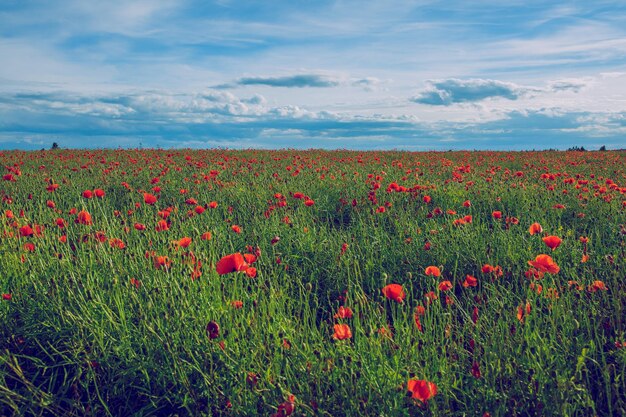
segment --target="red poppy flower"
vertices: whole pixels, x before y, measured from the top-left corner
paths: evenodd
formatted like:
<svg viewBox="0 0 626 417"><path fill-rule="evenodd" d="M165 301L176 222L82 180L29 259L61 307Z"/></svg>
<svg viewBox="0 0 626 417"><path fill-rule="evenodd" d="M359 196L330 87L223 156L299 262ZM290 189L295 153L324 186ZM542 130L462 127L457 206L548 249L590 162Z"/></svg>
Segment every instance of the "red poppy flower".
<svg viewBox="0 0 626 417"><path fill-rule="evenodd" d="M85 190L84 192L83 190L82 196L87 199L91 199L93 196L93 194L91 190Z"/></svg>
<svg viewBox="0 0 626 417"><path fill-rule="evenodd" d="M477 379L481 378L481 374L480 367L478 362L474 361L472 365L471 372L473 377Z"/></svg>
<svg viewBox="0 0 626 417"><path fill-rule="evenodd" d="M531 235L532 235L543 232L542 226L538 223L535 222L530 226L528 230L530 234Z"/></svg>
<svg viewBox="0 0 626 417"><path fill-rule="evenodd" d="M243 302L240 300L235 300L231 302L232 307L236 309L241 309L243 306Z"/></svg>
<svg viewBox="0 0 626 417"><path fill-rule="evenodd" d="M347 319L352 318L353 314L353 311L348 307L340 306L337 312L334 316L334 318L343 319Z"/></svg>
<svg viewBox="0 0 626 417"><path fill-rule="evenodd" d="M206 331L208 336L211 340L215 339L219 337L220 329L219 324L214 321L210 321L207 325L206 327Z"/></svg>
<svg viewBox="0 0 626 417"><path fill-rule="evenodd" d="M271 417L285 417L291 415L295 410L295 396L291 395L288 398L288 400L280 404L277 409L277 412L272 414Z"/></svg>
<svg viewBox="0 0 626 417"><path fill-rule="evenodd" d="M608 289L604 283L603 281L597 280L596 280L588 287L588 291L594 293L597 291L607 291Z"/></svg>
<svg viewBox="0 0 626 417"><path fill-rule="evenodd" d="M109 241L110 246L116 248L120 249L124 249L126 246L124 242L121 239L117 238L111 238Z"/></svg>
<svg viewBox="0 0 626 417"><path fill-rule="evenodd" d="M547 236L542 238L543 242L551 249L553 250L558 247L561 243L562 241L559 237L550 235L552 236Z"/></svg>
<svg viewBox="0 0 626 417"><path fill-rule="evenodd" d="M495 219L501 219L502 217L502 212L500 211L493 211L492 213L492 217Z"/></svg>
<svg viewBox="0 0 626 417"><path fill-rule="evenodd" d="M309 206L309 207L315 204L313 199L308 199L304 201L305 206Z"/></svg>
<svg viewBox="0 0 626 417"><path fill-rule="evenodd" d="M216 270L219 275L222 275L234 272L245 271L249 267L241 253L236 253L222 257L217 263L216 266Z"/></svg>
<svg viewBox="0 0 626 417"><path fill-rule="evenodd" d="M255 278L257 274L257 269L253 267L249 267L245 269L245 271L246 275L251 278Z"/></svg>
<svg viewBox="0 0 626 417"><path fill-rule="evenodd" d="M352 337L352 335L350 327L346 324L335 324L334 327L334 331L333 338L337 340L341 340L348 339Z"/></svg>
<svg viewBox="0 0 626 417"><path fill-rule="evenodd" d="M218 204L217 202L213 201L209 203L209 208L213 209L217 208Z"/></svg>
<svg viewBox="0 0 626 417"><path fill-rule="evenodd" d="M190 237L184 237L175 242L181 247L186 248L191 244L192 240Z"/></svg>
<svg viewBox="0 0 626 417"><path fill-rule="evenodd" d="M205 210L206 209L202 206L199 205L195 207L194 211L198 214L202 214Z"/></svg>
<svg viewBox="0 0 626 417"><path fill-rule="evenodd" d="M146 229L146 226L140 223L135 223L134 226L135 229L139 231L142 231Z"/></svg>
<svg viewBox="0 0 626 417"><path fill-rule="evenodd" d="M163 269L163 268L167 269L171 267L171 262L168 257L164 256L154 256L153 260L155 268L158 269Z"/></svg>
<svg viewBox="0 0 626 417"><path fill-rule="evenodd" d="M3 293L2 295L2 299L8 301L10 301L12 298L12 294L8 293Z"/></svg>
<svg viewBox="0 0 626 417"><path fill-rule="evenodd" d="M20 236L24 237L28 237L33 235L34 233L33 229L30 226L26 225L21 227L20 226L19 233L20 231Z"/></svg>
<svg viewBox="0 0 626 417"><path fill-rule="evenodd" d="M105 194L104 190L100 189L95 189L94 192L95 196L99 198L103 198Z"/></svg>
<svg viewBox="0 0 626 417"><path fill-rule="evenodd" d="M232 225L231 228L232 231L239 234L241 233L241 227L237 225Z"/></svg>
<svg viewBox="0 0 626 417"><path fill-rule="evenodd" d="M151 205L155 204L157 201L157 197L153 195L148 193L144 193L143 195L145 203Z"/></svg>
<svg viewBox="0 0 626 417"><path fill-rule="evenodd" d="M400 284L389 284L382 288L382 292L387 298L395 301L399 303L403 303L403 301L406 295L403 288Z"/></svg>
<svg viewBox="0 0 626 417"><path fill-rule="evenodd" d="M86 210L82 210L77 214L76 223L84 225L92 225L92 218L90 214Z"/></svg>
<svg viewBox="0 0 626 417"><path fill-rule="evenodd" d="M35 246L32 242L28 242L24 244L24 249L31 252L35 250Z"/></svg>
<svg viewBox="0 0 626 417"><path fill-rule="evenodd" d="M202 234L201 237L202 240L210 240L212 237L211 232L206 232Z"/></svg>
<svg viewBox="0 0 626 417"><path fill-rule="evenodd" d="M478 282L477 278L471 275L466 275L466 278L462 285L466 288L469 287L476 287Z"/></svg>
<svg viewBox="0 0 626 417"><path fill-rule="evenodd" d="M464 200L463 206L466 207L470 207L471 205L471 204L470 200L466 200L465 202Z"/></svg>
<svg viewBox="0 0 626 417"><path fill-rule="evenodd" d="M450 290L453 286L451 282L448 280L446 280L439 283L438 288L441 291L446 291Z"/></svg>
<svg viewBox="0 0 626 417"><path fill-rule="evenodd" d="M420 332L423 332L423 328L420 317L425 315L425 309L422 305L418 305L415 310L414 317L414 319L416 326Z"/></svg>
<svg viewBox="0 0 626 417"><path fill-rule="evenodd" d="M541 254L536 257L534 261L528 261L528 264L534 267L539 271L554 274L558 273L561 269L559 267L549 255Z"/></svg>
<svg viewBox="0 0 626 417"><path fill-rule="evenodd" d="M425 274L431 276L439 277L441 276L441 272L439 268L435 266L428 266L425 270Z"/></svg>
<svg viewBox="0 0 626 417"><path fill-rule="evenodd" d="M169 230L169 225L166 220L162 220L164 219L158 221L155 230L158 232L165 231Z"/></svg>
<svg viewBox="0 0 626 417"><path fill-rule="evenodd" d="M408 381L407 386L408 391L411 393L411 398L418 400L421 402L426 402L437 394L437 386L435 383L424 380L417 380L413 379Z"/></svg>

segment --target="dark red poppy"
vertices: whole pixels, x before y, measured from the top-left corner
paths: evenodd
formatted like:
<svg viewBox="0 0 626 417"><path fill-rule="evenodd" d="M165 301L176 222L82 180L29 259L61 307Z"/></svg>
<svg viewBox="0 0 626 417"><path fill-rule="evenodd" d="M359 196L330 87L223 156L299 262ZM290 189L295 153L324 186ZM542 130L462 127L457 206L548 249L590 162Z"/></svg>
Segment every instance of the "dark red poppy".
<svg viewBox="0 0 626 417"><path fill-rule="evenodd" d="M208 337L212 340L218 338L220 333L220 328L217 322L213 321L211 321L207 324L206 329L206 330Z"/></svg>

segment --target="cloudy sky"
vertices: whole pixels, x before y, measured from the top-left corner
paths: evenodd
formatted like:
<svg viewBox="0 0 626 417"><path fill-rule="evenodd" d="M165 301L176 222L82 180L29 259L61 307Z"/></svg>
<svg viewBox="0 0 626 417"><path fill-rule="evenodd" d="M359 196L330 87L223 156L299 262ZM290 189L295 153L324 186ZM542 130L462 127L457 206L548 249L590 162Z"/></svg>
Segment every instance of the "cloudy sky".
<svg viewBox="0 0 626 417"><path fill-rule="evenodd" d="M461 1L233 0L210 1L176 0L59 0L55 1L3 0L0 4L0 149L39 149L57 142L63 147L172 147L409 149L564 149L575 145L593 149L626 147L626 1Z"/></svg>

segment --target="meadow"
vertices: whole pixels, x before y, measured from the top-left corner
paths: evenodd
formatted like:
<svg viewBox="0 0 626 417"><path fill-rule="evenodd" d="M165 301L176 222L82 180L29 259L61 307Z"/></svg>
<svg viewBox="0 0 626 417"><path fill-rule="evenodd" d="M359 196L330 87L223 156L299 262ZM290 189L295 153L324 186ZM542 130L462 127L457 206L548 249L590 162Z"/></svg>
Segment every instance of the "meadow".
<svg viewBox="0 0 626 417"><path fill-rule="evenodd" d="M424 152L161 150L58 150L50 151L0 151L3 172L0 187L0 415L28 416L272 415L285 416L626 416L626 152Z"/></svg>

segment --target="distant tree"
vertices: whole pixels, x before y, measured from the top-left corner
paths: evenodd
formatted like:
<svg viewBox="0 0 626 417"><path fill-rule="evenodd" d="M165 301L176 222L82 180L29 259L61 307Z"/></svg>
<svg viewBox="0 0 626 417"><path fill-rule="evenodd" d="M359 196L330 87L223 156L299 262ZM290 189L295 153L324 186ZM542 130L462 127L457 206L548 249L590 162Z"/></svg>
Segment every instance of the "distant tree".
<svg viewBox="0 0 626 417"><path fill-rule="evenodd" d="M599 151L606 151L606 147L607 146L603 145L599 148Z"/></svg>
<svg viewBox="0 0 626 417"><path fill-rule="evenodd" d="M59 149L59 146L57 142L53 142L51 148L51 150L55 150Z"/></svg>
<svg viewBox="0 0 626 417"><path fill-rule="evenodd" d="M567 151L572 151L585 152L586 150L583 146L577 147L579 146L574 146L569 148L568 147Z"/></svg>

